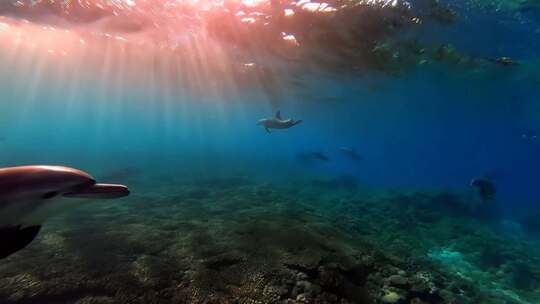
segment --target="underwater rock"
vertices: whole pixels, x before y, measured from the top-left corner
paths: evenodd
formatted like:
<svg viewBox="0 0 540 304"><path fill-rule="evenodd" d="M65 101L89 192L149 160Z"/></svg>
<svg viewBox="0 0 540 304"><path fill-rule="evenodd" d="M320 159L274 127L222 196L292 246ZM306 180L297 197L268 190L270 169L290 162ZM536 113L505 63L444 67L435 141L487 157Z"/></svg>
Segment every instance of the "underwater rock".
<svg viewBox="0 0 540 304"><path fill-rule="evenodd" d="M297 295L296 300L301 303L305 303L307 302L307 298L306 295L302 294L298 294L300 295Z"/></svg>
<svg viewBox="0 0 540 304"><path fill-rule="evenodd" d="M413 298L410 303L411 304L428 304L430 303L420 300L422 299L417 298Z"/></svg>
<svg viewBox="0 0 540 304"><path fill-rule="evenodd" d="M435 292L436 288L433 282L432 276L428 273L424 272L418 272L412 277L410 281L411 285L410 291L416 294L430 294Z"/></svg>
<svg viewBox="0 0 540 304"><path fill-rule="evenodd" d="M511 270L511 274L509 278L512 285L516 288L526 290L534 289L536 287L540 285L540 276L535 276L535 274L531 271L530 266L523 262L517 262L512 265Z"/></svg>
<svg viewBox="0 0 540 304"><path fill-rule="evenodd" d="M300 271L299 271L296 276L296 279L299 280L304 280L308 279L308 275Z"/></svg>
<svg viewBox="0 0 540 304"><path fill-rule="evenodd" d="M319 269L319 284L324 288L332 290L333 289L337 289L344 284L344 282L345 278L335 269L333 268L321 267Z"/></svg>
<svg viewBox="0 0 540 304"><path fill-rule="evenodd" d="M388 282L392 285L397 286L404 286L408 285L408 279L400 275L393 275L388 278Z"/></svg>
<svg viewBox="0 0 540 304"><path fill-rule="evenodd" d="M435 304L455 304L500 303L505 298L497 292L510 290L529 303L533 303L540 273L536 243L526 239L514 239L493 231L479 219L460 209L467 203L465 198L449 192L351 192L344 198L340 187L318 196L317 189L294 190L298 185L277 186L263 184L253 187L231 188L209 199L198 200L196 206L182 205L176 197L165 196L149 209L144 202L117 206L92 206L94 216L87 218L79 213L69 214L50 222L45 233L25 252L0 264L0 304L90 301L137 304L160 303L381 303L384 296L393 292L401 297L396 303ZM270 203L258 204L257 190L276 198ZM427 257L425 253L434 248L443 248L437 256L444 256L445 260ZM418 215L429 212L430 222L420 221ZM474 280L459 278L472 273L482 275ZM121 219L129 215L133 219L127 226ZM185 186L182 193L198 187ZM99 225L100 220L107 221L108 225Z"/></svg>
<svg viewBox="0 0 540 304"><path fill-rule="evenodd" d="M381 301L384 303L392 304L393 303L398 303L398 301L400 301L402 297L397 293L393 291L388 291L381 297Z"/></svg>
<svg viewBox="0 0 540 304"><path fill-rule="evenodd" d="M369 272L365 265L357 265L346 271L334 263L324 264L308 268L297 265L286 265L288 268L297 270L301 269L303 273L307 274L307 278L298 282L293 290L292 295L303 292L307 296L312 296L320 294L334 295L339 299L357 302L366 301L368 297L365 289L365 285Z"/></svg>

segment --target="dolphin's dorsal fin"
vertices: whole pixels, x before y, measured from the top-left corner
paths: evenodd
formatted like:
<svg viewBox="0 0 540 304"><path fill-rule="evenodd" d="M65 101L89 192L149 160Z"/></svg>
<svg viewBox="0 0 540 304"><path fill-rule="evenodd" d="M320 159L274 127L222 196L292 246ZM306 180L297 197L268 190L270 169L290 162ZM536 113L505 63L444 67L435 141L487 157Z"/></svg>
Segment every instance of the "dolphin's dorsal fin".
<svg viewBox="0 0 540 304"><path fill-rule="evenodd" d="M280 111L279 109L276 113L275 117L280 120L282 120L280 112Z"/></svg>

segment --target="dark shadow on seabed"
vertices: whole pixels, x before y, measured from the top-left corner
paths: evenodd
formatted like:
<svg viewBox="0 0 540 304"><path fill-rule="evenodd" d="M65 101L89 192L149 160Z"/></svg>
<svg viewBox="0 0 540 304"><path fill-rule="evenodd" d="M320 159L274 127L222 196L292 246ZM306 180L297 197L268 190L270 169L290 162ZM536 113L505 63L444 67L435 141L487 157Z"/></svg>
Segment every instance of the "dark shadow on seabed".
<svg viewBox="0 0 540 304"><path fill-rule="evenodd" d="M477 216L468 198L448 193L392 192L369 189L359 184L350 189L351 180L342 178L319 180L289 181L287 185L258 183L232 176L170 182L157 188L150 187L120 203L88 205L47 222L38 240L26 249L1 263L0 296L2 303L536 303L540 281L540 241L497 232L492 226L496 219Z"/></svg>

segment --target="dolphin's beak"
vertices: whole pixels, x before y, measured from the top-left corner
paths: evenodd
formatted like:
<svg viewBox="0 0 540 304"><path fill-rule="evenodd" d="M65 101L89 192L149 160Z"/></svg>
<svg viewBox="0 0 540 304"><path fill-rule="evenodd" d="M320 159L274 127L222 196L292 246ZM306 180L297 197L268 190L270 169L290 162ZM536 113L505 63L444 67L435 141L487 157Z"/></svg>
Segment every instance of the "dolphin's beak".
<svg viewBox="0 0 540 304"><path fill-rule="evenodd" d="M73 198L78 198L101 199L108 199L124 197L130 194L129 188L123 185L113 184L95 184L90 187L62 194L64 197Z"/></svg>

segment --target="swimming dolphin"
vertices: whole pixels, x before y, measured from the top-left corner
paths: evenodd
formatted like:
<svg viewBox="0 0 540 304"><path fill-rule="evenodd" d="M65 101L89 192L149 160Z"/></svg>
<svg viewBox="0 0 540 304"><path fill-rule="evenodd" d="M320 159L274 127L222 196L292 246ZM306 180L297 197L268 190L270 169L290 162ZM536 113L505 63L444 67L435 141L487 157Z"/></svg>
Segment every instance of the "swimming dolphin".
<svg viewBox="0 0 540 304"><path fill-rule="evenodd" d="M492 180L486 177L476 177L478 178L474 178L471 182L470 185L477 190L479 195L483 202L487 202L491 201L494 197L496 192L496 188L495 185Z"/></svg>
<svg viewBox="0 0 540 304"><path fill-rule="evenodd" d="M356 160L361 160L361 157L354 149L346 147L342 147L339 149L342 153L343 154L351 159Z"/></svg>
<svg viewBox="0 0 540 304"><path fill-rule="evenodd" d="M509 57L497 57L499 58L491 59L491 60L496 63L501 65L506 66L518 65L519 63L511 58Z"/></svg>
<svg viewBox="0 0 540 304"><path fill-rule="evenodd" d="M537 135L536 131L535 131L531 129L526 129L521 135L521 142L527 144L534 143L532 142L536 141L538 136Z"/></svg>
<svg viewBox="0 0 540 304"><path fill-rule="evenodd" d="M284 120L281 118L280 111L277 111L275 117L271 118L267 118L261 119L258 121L257 125L262 125L269 134L270 132L269 128L270 129L286 129L291 128L291 127L301 123L302 121L303 120L298 120L296 121L292 119L288 119Z"/></svg>
<svg viewBox="0 0 540 304"><path fill-rule="evenodd" d="M27 246L38 234L42 225L46 219L59 213L67 208L82 204L85 199L109 199L123 197L129 195L129 190L126 186L113 184L97 184L93 177L82 171L68 167L56 166L19 166L21 167L0 168L0 259L5 258Z"/></svg>
<svg viewBox="0 0 540 304"><path fill-rule="evenodd" d="M329 159L324 153L320 152L308 152L304 153L299 153L297 154L297 158L303 161L311 161L315 160L324 161L329 161Z"/></svg>

